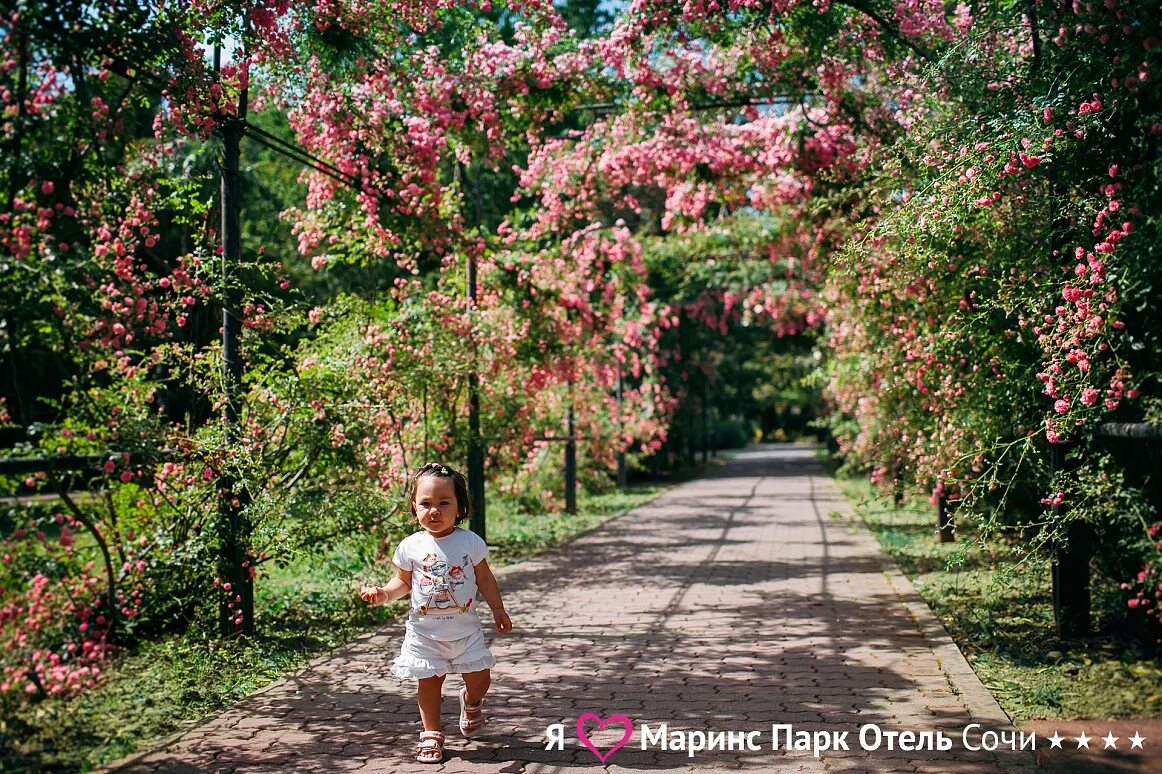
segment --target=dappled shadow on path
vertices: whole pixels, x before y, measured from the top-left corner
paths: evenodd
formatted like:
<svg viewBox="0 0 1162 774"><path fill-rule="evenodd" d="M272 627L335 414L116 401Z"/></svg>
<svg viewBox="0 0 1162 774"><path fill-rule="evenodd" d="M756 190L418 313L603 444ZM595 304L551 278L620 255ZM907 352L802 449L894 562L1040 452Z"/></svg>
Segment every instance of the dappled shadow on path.
<svg viewBox="0 0 1162 774"><path fill-rule="evenodd" d="M930 763L926 771L1011 771L1021 762L962 748L958 734L974 718L951 689L930 644L943 633L933 617L917 619L885 579L882 557L869 538L828 517L839 499L807 448L786 447L764 452L746 451L702 480L683 485L567 545L501 573L501 585L516 627L512 636L492 638L499 664L489 698L493 734L483 741L466 742L449 733L447 770L523 771L601 768L595 756L575 741L574 725L581 713L626 714L636 727L631 743L613 755L609 764L640 770L774 769L787 765L858 771L884 771ZM410 751L419 728L411 687L387 676L401 631L364 639L197 730L166 750L143 758L127 770L196 770L395 771L432 770L412 762ZM656 730L664 722L672 731L761 731L762 749L699 752L642 749L642 724ZM884 730L943 731L957 740L950 752L862 751L858 729L872 722ZM847 732L850 749L815 760L808 751L771 751L771 725L786 723L801 731ZM564 723L567 741L564 750L544 750L546 727ZM446 687L446 723L454 729L457 677Z"/></svg>

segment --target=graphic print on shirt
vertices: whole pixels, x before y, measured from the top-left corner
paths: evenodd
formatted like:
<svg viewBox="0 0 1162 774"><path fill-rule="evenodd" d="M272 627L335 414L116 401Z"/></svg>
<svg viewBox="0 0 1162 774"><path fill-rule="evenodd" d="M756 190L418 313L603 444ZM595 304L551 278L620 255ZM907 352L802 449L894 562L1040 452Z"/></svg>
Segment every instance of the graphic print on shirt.
<svg viewBox="0 0 1162 774"><path fill-rule="evenodd" d="M470 608L474 600L469 598L462 601L457 600L457 593L465 584L465 566L469 566L469 557L465 555L460 565L452 565L435 554L427 554L419 567L420 577L419 582L421 594L426 601L418 607L418 611L424 615L440 612L450 612L466 613Z"/></svg>

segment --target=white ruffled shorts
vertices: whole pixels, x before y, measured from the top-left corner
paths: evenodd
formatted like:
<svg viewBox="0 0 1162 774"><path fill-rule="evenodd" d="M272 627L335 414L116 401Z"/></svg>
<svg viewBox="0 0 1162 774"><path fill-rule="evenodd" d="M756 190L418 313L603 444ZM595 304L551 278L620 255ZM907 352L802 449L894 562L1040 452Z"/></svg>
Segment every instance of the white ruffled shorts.
<svg viewBox="0 0 1162 774"><path fill-rule="evenodd" d="M405 634L400 655L394 660L391 670L393 675L406 679L420 679L449 674L464 674L492 668L497 664L485 641L482 629L463 639L442 641L419 635L409 629Z"/></svg>

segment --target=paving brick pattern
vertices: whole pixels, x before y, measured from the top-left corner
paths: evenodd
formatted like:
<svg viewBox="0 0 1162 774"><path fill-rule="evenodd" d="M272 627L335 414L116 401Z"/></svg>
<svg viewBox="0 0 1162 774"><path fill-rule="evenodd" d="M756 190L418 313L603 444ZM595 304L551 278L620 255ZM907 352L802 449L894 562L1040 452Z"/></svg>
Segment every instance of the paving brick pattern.
<svg viewBox="0 0 1162 774"><path fill-rule="evenodd" d="M871 772L915 771L984 772L1034 770L1029 753L970 751L961 744L961 730L970 723L998 732L1015 730L906 579L885 559L871 535L832 514L847 510L841 496L805 446L757 447L546 555L497 573L515 628L511 635L491 637L498 663L488 701L491 735L468 742L455 733L457 677L448 680L444 705L449 738L443 765L415 764L410 756L419 730L413 685L395 680L387 671L403 633L401 622L353 643L150 752L122 763L121 772L343 772L433 772L702 771L711 770ZM663 722L672 731L762 731L763 750L682 751L641 748L642 723L657 729ZM636 725L631 741L602 764L576 740L575 722L584 712L627 715ZM885 730L942 730L954 740L950 751L862 750L858 730L869 722ZM796 731L847 731L850 752L771 751L771 726L792 723ZM545 729L554 722L566 725L565 750L544 750ZM599 748L621 736L621 726L587 726Z"/></svg>

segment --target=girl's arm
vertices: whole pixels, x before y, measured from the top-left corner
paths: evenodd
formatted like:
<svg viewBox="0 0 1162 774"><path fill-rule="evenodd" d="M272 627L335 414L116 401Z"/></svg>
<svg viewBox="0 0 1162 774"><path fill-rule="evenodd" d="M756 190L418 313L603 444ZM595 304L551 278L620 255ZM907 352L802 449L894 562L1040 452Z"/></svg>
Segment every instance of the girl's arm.
<svg viewBox="0 0 1162 774"><path fill-rule="evenodd" d="M481 596L491 608L493 614L496 630L501 633L506 633L512 631L512 623L503 605L497 582L488 564L486 559L482 559L474 568L478 588Z"/></svg>
<svg viewBox="0 0 1162 774"><path fill-rule="evenodd" d="M395 577L390 580L387 585L380 587L369 584L361 588L360 595L363 600L372 604L383 604L407 595L411 589L411 572L397 567Z"/></svg>

